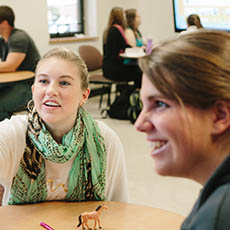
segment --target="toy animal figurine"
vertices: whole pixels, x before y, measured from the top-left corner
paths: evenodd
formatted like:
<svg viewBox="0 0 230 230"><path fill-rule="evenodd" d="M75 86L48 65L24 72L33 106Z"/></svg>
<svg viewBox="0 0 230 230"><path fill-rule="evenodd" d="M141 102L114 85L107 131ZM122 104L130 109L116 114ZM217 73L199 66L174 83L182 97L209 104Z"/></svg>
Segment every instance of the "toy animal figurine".
<svg viewBox="0 0 230 230"><path fill-rule="evenodd" d="M98 226L100 230L102 228L101 226L99 217L101 213L104 209L107 210L108 208L107 206L103 204L104 205L99 205L96 209L95 211L91 212L85 212L81 214L78 218L79 220L79 224L76 226L79 227L82 225L82 229L85 229L85 225L86 226L88 230L92 229L88 226L88 220L90 220L94 219L94 230L96 229L96 225L98 222Z"/></svg>

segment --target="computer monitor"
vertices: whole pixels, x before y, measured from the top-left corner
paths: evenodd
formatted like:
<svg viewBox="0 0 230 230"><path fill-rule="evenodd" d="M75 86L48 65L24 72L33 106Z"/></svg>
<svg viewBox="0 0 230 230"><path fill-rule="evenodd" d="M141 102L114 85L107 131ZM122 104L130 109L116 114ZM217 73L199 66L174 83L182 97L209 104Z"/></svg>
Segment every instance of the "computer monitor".
<svg viewBox="0 0 230 230"><path fill-rule="evenodd" d="M199 15L202 24L205 29L210 29L219 30L230 31L230 0L173 0L173 6L174 20L175 32L179 32L186 29L187 25L186 20L188 16L192 14L196 14Z"/></svg>

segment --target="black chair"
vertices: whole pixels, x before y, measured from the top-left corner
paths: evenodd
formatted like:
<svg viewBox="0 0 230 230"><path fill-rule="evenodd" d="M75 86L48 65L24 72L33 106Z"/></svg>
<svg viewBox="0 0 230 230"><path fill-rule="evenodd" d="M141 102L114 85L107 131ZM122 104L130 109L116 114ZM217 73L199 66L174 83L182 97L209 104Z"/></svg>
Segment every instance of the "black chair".
<svg viewBox="0 0 230 230"><path fill-rule="evenodd" d="M79 54L86 64L89 72L89 80L90 84L94 84L98 86L100 86L96 88L91 90L90 98L91 97L100 95L99 108L101 108L102 103L104 94L107 94L107 107L109 108L111 104L112 85L116 85L115 86L123 84L128 84L125 82L119 82L108 79L104 77L102 71L102 67L103 57L101 53L96 47L89 45L80 45L78 49ZM114 93L117 93L116 89Z"/></svg>

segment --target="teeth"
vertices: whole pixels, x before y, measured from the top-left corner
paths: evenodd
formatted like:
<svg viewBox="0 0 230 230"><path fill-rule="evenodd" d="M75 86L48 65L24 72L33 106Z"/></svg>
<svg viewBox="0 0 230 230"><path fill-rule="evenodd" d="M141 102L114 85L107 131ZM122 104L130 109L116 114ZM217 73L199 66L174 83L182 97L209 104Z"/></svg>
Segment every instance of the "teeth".
<svg viewBox="0 0 230 230"><path fill-rule="evenodd" d="M45 105L50 106L54 106L58 107L60 105L54 102L46 102Z"/></svg>
<svg viewBox="0 0 230 230"><path fill-rule="evenodd" d="M150 142L150 146L153 150L157 150L158 149L165 145L167 142L165 141L157 141L155 142Z"/></svg>

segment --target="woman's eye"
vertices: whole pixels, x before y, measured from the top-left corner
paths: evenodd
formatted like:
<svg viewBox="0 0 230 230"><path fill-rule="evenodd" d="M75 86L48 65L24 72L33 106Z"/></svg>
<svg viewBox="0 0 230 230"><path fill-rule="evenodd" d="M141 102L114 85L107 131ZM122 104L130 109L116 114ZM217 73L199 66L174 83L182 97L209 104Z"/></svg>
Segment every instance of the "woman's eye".
<svg viewBox="0 0 230 230"><path fill-rule="evenodd" d="M40 83L44 84L47 83L47 80L43 79L39 80L39 84Z"/></svg>
<svg viewBox="0 0 230 230"><path fill-rule="evenodd" d="M60 85L65 86L67 86L71 84L65 81L61 81L60 84Z"/></svg>
<svg viewBox="0 0 230 230"><path fill-rule="evenodd" d="M155 102L156 106L157 107L169 107L167 104L161 101L157 101Z"/></svg>

